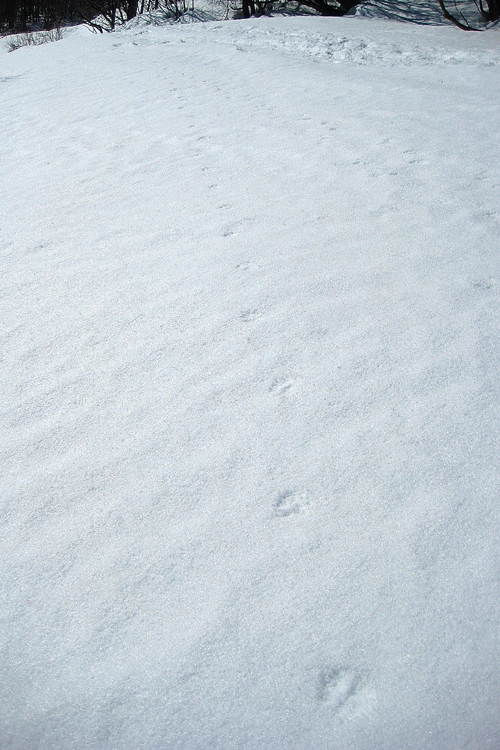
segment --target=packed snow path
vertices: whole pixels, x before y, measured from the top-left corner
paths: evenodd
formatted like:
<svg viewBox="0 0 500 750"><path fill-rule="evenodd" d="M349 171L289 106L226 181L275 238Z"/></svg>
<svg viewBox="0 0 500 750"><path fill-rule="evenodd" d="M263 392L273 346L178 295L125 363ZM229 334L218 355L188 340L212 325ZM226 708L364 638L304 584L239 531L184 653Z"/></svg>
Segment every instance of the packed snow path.
<svg viewBox="0 0 500 750"><path fill-rule="evenodd" d="M0 747L4 750L152 750L175 749L260 750L497 750L500 745L499 624L500 250L500 66L498 35L464 35L454 29L410 27L379 21L301 18L157 28L144 25L101 38L80 31L55 44L0 54L0 244L2 268L1 327L2 331L0 617Z"/></svg>

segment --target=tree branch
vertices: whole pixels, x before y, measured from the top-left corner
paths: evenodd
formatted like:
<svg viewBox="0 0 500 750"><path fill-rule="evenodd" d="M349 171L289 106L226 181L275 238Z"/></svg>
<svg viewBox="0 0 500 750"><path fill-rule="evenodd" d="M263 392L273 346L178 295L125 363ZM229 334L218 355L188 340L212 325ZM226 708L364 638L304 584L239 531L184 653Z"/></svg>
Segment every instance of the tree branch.
<svg viewBox="0 0 500 750"><path fill-rule="evenodd" d="M467 24L465 24L460 21L451 14L449 13L444 4L443 0L438 0L440 8L441 8L443 15L445 19L450 21L459 28L465 31L479 31L479 30Z"/></svg>

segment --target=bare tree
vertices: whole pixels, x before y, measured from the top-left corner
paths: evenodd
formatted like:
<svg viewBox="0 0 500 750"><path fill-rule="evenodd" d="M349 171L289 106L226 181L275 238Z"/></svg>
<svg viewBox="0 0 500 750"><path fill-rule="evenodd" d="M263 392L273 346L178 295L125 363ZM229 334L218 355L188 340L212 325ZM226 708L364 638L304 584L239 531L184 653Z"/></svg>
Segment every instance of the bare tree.
<svg viewBox="0 0 500 750"><path fill-rule="evenodd" d="M497 21L500 17L500 0L472 0L470 4L470 9L477 15L477 22L482 22L482 25ZM445 19L449 21L459 28L466 31L479 31L480 29L477 23L472 24L469 19L469 13L464 9L458 9L457 0L453 1L455 12L451 13L445 4L444 0L438 0L442 12Z"/></svg>
<svg viewBox="0 0 500 750"><path fill-rule="evenodd" d="M137 15L145 12L163 10L166 16L178 20L190 9L194 11L194 0L0 0L0 32L6 33L35 31L42 28L47 30L60 27L68 23L83 22L95 31L101 32L113 30L117 25L132 19ZM437 0L444 17L458 27L467 31L486 27L500 18L500 0L467 0L451 0ZM300 0L301 4L324 16L342 16L364 0ZM233 9L239 11L245 18L268 13L278 4L281 8L288 0L227 0Z"/></svg>

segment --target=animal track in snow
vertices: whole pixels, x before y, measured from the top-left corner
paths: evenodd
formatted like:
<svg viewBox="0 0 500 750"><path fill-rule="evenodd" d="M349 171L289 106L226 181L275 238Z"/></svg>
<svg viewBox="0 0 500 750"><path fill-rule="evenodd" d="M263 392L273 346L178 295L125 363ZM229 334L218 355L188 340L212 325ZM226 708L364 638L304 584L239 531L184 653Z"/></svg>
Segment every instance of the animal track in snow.
<svg viewBox="0 0 500 750"><path fill-rule="evenodd" d="M235 266L236 270L241 271L250 271L258 269L260 269L261 266L257 263L245 261L240 263Z"/></svg>
<svg viewBox="0 0 500 750"><path fill-rule="evenodd" d="M495 283L495 278L490 278L488 279L480 279L473 283L473 288L480 290L490 290L494 287Z"/></svg>
<svg viewBox="0 0 500 750"><path fill-rule="evenodd" d="M300 513L308 503L308 502L305 496L292 490L286 490L279 494L274 506L275 515L279 517L285 517Z"/></svg>
<svg viewBox="0 0 500 750"><path fill-rule="evenodd" d="M295 380L281 377L279 378L275 378L269 387L269 392L281 394L285 393L294 387Z"/></svg>
<svg viewBox="0 0 500 750"><path fill-rule="evenodd" d="M240 313L240 318L245 322L250 322L260 317L261 317L261 312L257 309L248 309Z"/></svg>
<svg viewBox="0 0 500 750"><path fill-rule="evenodd" d="M332 668L320 672L317 690L317 699L322 702L326 703L333 708L335 712L339 711L347 702L354 697L361 687L362 679L361 675L357 672L349 669L341 668Z"/></svg>
<svg viewBox="0 0 500 750"><path fill-rule="evenodd" d="M222 236L226 237L235 235L239 233L241 229L245 228L250 225L257 221L257 217L249 216L232 222L223 227L222 228Z"/></svg>

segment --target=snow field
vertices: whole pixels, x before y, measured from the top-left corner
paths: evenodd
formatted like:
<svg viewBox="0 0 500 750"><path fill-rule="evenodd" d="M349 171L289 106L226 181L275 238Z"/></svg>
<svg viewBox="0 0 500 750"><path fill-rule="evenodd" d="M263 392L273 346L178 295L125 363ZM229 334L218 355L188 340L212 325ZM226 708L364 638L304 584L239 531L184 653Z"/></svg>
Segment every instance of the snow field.
<svg viewBox="0 0 500 750"><path fill-rule="evenodd" d="M0 247L2 254L2 480L0 746L4 748L237 748L296 749L497 748L500 743L498 660L499 217L499 73L496 37L359 19L301 18L154 28L143 25L99 38L79 30L60 42L0 56Z"/></svg>

